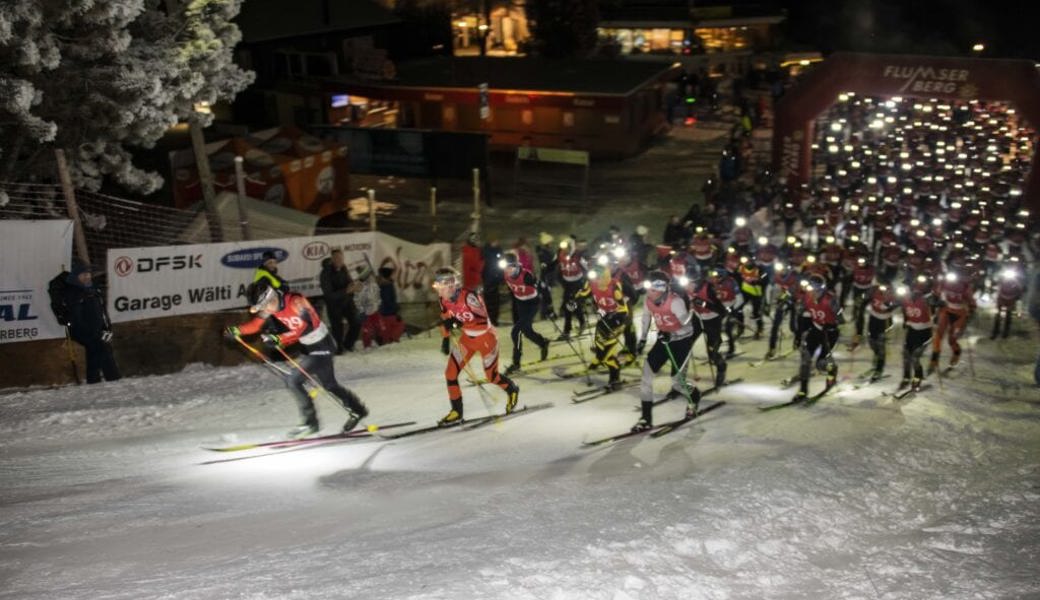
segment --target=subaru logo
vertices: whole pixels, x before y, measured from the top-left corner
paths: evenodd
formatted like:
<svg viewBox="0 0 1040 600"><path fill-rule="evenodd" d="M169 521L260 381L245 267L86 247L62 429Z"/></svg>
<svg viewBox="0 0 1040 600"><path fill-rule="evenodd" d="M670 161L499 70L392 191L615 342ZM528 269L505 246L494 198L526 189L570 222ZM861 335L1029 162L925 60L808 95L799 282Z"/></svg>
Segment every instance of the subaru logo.
<svg viewBox="0 0 1040 600"><path fill-rule="evenodd" d="M270 247L259 247L255 248L247 248L234 251L223 256L220 261L224 266L232 268L253 269L259 267L262 263L264 253L269 252L274 254L278 262L284 262L287 258L289 254L286 250L280 248Z"/></svg>

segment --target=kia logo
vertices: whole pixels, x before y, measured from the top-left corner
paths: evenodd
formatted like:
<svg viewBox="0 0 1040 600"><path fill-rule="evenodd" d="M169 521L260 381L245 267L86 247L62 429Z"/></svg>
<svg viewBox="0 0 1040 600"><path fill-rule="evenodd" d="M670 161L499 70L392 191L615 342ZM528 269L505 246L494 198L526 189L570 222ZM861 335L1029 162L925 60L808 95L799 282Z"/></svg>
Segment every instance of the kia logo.
<svg viewBox="0 0 1040 600"><path fill-rule="evenodd" d="M329 245L322 241L314 241L307 244L302 248L301 252L304 258L308 260L318 260L323 258L329 254Z"/></svg>
<svg viewBox="0 0 1040 600"><path fill-rule="evenodd" d="M117 275L121 277L124 277L132 273L134 267L134 263L132 259L126 256L122 256L117 258L114 264L114 268Z"/></svg>

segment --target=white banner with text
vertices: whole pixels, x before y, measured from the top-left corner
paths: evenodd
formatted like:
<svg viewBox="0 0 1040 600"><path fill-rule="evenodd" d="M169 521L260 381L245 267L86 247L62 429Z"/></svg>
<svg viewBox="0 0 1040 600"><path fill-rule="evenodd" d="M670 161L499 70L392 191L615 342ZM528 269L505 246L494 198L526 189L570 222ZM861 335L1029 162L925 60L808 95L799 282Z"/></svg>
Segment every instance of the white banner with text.
<svg viewBox="0 0 1040 600"><path fill-rule="evenodd" d="M322 262L334 249L341 249L353 277L358 267L369 266L376 272L382 267L392 267L399 303L416 302L435 298L430 286L433 273L438 267L451 265L450 245L446 243L425 245L411 243L377 231L356 233L241 242L116 249L109 250L107 260L109 314L113 322L209 312L245 307L247 289L265 252L273 253L278 261L278 275L287 281L292 290L308 296L321 296L319 280Z"/></svg>
<svg viewBox="0 0 1040 600"><path fill-rule="evenodd" d="M47 288L50 280L69 267L73 234L72 220L0 220L0 343L8 343L59 338L65 337L64 325L58 323L51 309Z"/></svg>

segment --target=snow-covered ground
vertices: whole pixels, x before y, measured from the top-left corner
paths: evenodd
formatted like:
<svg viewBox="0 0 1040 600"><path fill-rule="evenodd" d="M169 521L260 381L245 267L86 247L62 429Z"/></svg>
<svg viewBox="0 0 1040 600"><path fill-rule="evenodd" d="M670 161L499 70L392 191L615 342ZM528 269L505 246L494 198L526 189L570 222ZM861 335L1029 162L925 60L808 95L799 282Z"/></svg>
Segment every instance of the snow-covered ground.
<svg viewBox="0 0 1040 600"><path fill-rule="evenodd" d="M583 450L581 441L626 430L636 419L634 390L575 405L568 398L582 380L556 381L548 372L521 378L523 403L554 402L555 407L473 431L443 431L395 441L354 441L272 453L217 453L199 449L202 443L273 439L297 421L295 405L277 380L258 366L231 368L192 367L177 375L127 379L111 384L18 392L0 397L0 598L254 599L311 598L511 599L938 598L1040 598L1040 394L1030 384L1036 345L1032 325L1023 319L1011 339L998 343L973 338L962 365L926 392L900 403L879 395L898 381L899 340L890 340L890 378L874 386L829 396L814 406L762 413L757 407L789 398L775 383L795 370L794 357L752 369L746 364L764 354L764 342L748 342L746 355L733 361L729 374L745 381L718 394L728 405L669 435ZM448 409L437 338L421 337L394 346L337 358L339 377L369 403L373 422L434 421ZM485 402L476 387L466 387L467 417L501 409L502 395L496 388ZM868 369L869 352L839 353L843 376ZM330 402L321 401L324 428L334 430L344 417ZM658 421L680 415L683 407L675 402L656 409Z"/></svg>

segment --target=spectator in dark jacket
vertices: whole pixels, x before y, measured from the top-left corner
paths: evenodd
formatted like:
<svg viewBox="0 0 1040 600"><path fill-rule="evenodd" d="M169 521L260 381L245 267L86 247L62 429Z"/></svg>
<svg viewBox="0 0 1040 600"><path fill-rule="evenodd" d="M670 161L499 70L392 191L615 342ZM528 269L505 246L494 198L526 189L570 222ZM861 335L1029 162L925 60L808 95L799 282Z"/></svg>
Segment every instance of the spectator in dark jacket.
<svg viewBox="0 0 1040 600"><path fill-rule="evenodd" d="M502 257L502 250L498 239L491 239L484 245L482 253L483 263L482 280L484 301L487 308L489 320L493 325L498 326L500 307L500 288L504 280L503 270L499 265L499 261Z"/></svg>
<svg viewBox="0 0 1040 600"><path fill-rule="evenodd" d="M319 279L326 306L326 310L333 338L337 346L336 354L341 354L345 351L352 351L359 336L362 322L354 301L354 294L357 288L344 262L342 251L336 248L322 264L322 271ZM343 320L347 320L348 328L344 335Z"/></svg>
<svg viewBox="0 0 1040 600"><path fill-rule="evenodd" d="M106 312L104 300L100 292L94 287L89 266L81 263L73 265L66 282L64 302L68 314L70 337L84 347L86 355L86 383L99 383L103 378L108 381L118 380L121 376L118 369L109 343L112 337L111 326Z"/></svg>
<svg viewBox="0 0 1040 600"><path fill-rule="evenodd" d="M378 272L378 280L380 299L380 316L381 320L380 327L381 343L390 343L399 341L400 337L404 333L405 325L399 314L400 307L397 300L396 289L392 277L395 270L391 267L381 267Z"/></svg>

